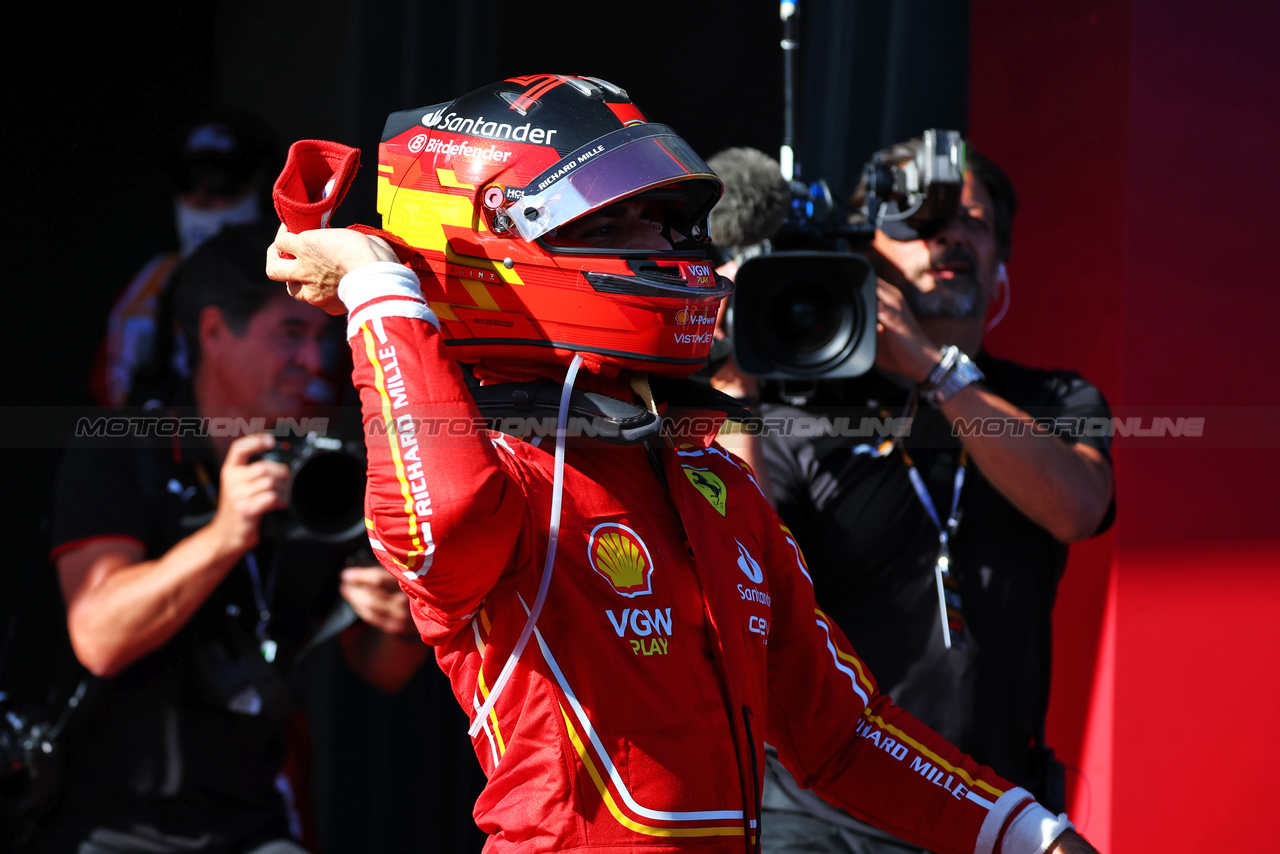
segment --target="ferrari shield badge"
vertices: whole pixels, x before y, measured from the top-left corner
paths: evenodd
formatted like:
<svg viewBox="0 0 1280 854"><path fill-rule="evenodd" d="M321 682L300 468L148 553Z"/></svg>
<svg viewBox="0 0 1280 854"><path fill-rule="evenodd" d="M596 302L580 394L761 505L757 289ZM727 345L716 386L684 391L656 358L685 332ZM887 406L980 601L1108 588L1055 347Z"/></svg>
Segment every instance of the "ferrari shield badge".
<svg viewBox="0 0 1280 854"><path fill-rule="evenodd" d="M707 499L712 506L721 516L725 516L726 510L727 490L723 481L715 474L707 469L699 469L686 465L682 467L691 484Z"/></svg>

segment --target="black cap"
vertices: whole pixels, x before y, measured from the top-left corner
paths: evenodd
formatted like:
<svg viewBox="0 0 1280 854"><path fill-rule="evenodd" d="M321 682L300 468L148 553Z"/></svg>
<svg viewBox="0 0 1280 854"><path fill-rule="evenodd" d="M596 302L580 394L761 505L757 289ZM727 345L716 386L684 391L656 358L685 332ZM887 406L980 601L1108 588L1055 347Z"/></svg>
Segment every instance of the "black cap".
<svg viewBox="0 0 1280 854"><path fill-rule="evenodd" d="M175 186L182 192L187 192L204 183L213 194L235 195L259 172L270 169L276 153L275 133L266 122L252 113L225 105L220 105L203 111L182 129L170 157L169 170Z"/></svg>

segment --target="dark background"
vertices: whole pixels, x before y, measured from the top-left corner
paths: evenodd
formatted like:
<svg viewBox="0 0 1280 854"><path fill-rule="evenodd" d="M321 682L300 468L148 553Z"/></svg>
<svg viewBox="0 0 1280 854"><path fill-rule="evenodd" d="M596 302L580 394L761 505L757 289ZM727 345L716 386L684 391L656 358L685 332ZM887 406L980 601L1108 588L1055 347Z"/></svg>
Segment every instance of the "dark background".
<svg viewBox="0 0 1280 854"><path fill-rule="evenodd" d="M1271 850L1275 823L1250 805L1280 798L1272 757L1280 753L1280 677L1274 663L1275 615L1280 608L1279 455L1272 348L1280 315L1280 285L1273 265L1280 177L1267 158L1280 147L1280 11L1266 0L945 0L804 0L801 5L801 173L845 190L870 150L931 125L958 127L1007 169L1020 195L1010 314L983 346L1026 364L1075 367L1099 386L1122 415L1207 416L1203 439L1116 443L1119 518L1111 534L1074 547L1054 616L1055 657L1049 740L1074 769L1068 780L1072 819L1108 853ZM706 156L726 145L749 144L775 154L782 137L778 3L711 2L623 7L564 3L238 2L24 7L7 21L0 134L5 316L0 432L0 518L7 548L0 564L0 613L21 609L25 623L55 631L62 617L55 590L45 612L17 596L26 576L53 581L41 557L40 528L66 412L89 401L84 378L110 302L146 257L173 244L169 197L157 165L166 132L214 93L270 117L285 140L320 136L363 147L366 164L342 214L371 222L376 141L386 112L431 103L510 74L564 72L606 77L627 88L648 113L677 127ZM317 721L317 810L329 852L467 850L472 759L461 720L430 667L405 696L381 699L333 667L315 689L331 718ZM24 643L9 647L36 670L50 664L52 644Z"/></svg>
<svg viewBox="0 0 1280 854"><path fill-rule="evenodd" d="M56 632L61 616L42 538L58 453L72 414L91 406L86 377L103 332L105 313L126 282L151 255L175 245L170 193L159 163L175 130L199 107L218 98L255 111L275 125L283 145L300 138L326 138L361 147L364 165L339 218L377 224L373 203L378 141L385 116L392 111L442 102L482 84L519 74L555 72L602 77L623 87L652 118L673 125L706 157L728 146L751 145L776 156L783 136L783 32L777 3L718 0L681 4L617 4L473 2L276 2L88 4L77 9L27 9L22 24L11 25L5 58L0 168L6 328L3 336L0 519L8 550L0 571L0 610L25 616L8 657L40 663L30 624ZM871 151L932 126L967 130L970 4L953 0L804 0L794 33L799 43L797 144L800 178L827 180L836 196L847 196ZM335 666L321 666L314 725L317 823L327 851L475 850L479 843L469 815L479 772L465 739L465 720L434 668L428 668L400 698L384 698Z"/></svg>

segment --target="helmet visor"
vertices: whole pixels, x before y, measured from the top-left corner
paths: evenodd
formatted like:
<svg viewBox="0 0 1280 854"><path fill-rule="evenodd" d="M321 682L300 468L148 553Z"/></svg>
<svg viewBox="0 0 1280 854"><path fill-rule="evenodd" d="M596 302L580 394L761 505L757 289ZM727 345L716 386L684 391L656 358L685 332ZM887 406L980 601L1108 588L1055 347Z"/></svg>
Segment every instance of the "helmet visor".
<svg viewBox="0 0 1280 854"><path fill-rule="evenodd" d="M642 124L614 131L571 153L530 183L526 189L532 191L510 205L508 214L523 238L529 242L586 214L637 193L674 182L695 179L688 186L692 196L692 218L704 218L718 199L721 185L719 179L685 141L664 125Z"/></svg>

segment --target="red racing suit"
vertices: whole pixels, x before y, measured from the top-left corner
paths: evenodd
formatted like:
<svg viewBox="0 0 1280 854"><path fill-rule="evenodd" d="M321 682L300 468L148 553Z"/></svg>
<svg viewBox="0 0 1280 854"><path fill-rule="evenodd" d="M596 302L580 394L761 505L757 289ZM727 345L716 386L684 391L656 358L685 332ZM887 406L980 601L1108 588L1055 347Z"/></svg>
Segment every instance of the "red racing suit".
<svg viewBox="0 0 1280 854"><path fill-rule="evenodd" d="M1039 851L1052 817L1029 796L955 749L886 698L835 625L816 607L801 552L740 461L706 438L658 450L581 440L567 446L556 558L544 607L531 640L473 744L488 781L473 813L491 852L755 851L764 742L772 743L797 779L854 815L938 853ZM554 456L551 439L539 444L476 428L479 414L407 267L378 262L348 273L339 292L350 312L348 327L369 452L366 508L370 538L380 559L411 599L415 619L464 708L473 719L514 647L538 592L548 547Z"/></svg>

